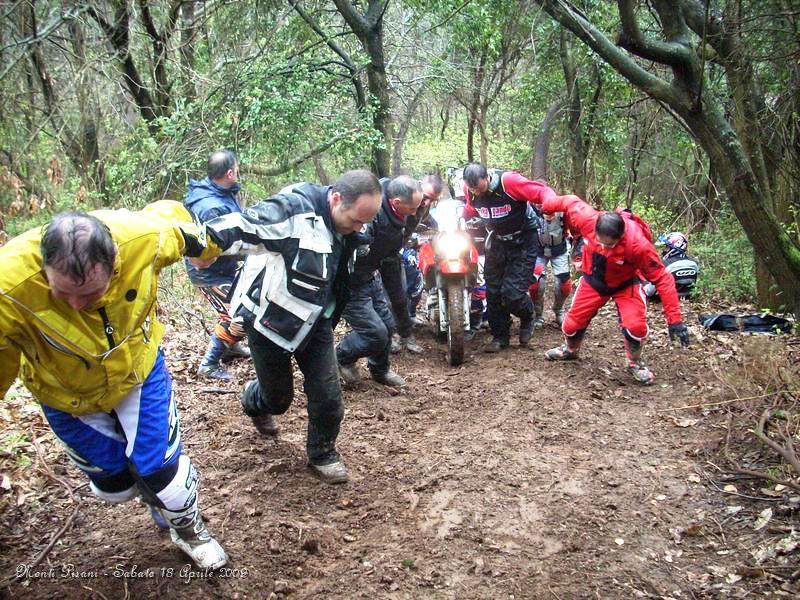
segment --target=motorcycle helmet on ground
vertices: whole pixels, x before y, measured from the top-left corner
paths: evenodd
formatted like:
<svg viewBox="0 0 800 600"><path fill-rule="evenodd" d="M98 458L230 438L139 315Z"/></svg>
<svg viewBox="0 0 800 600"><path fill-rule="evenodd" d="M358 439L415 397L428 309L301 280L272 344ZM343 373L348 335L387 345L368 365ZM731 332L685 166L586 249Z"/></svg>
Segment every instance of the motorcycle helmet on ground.
<svg viewBox="0 0 800 600"><path fill-rule="evenodd" d="M686 254L688 247L688 239L682 232L670 232L659 237L658 241L666 247L667 251L663 254L664 258L672 256Z"/></svg>

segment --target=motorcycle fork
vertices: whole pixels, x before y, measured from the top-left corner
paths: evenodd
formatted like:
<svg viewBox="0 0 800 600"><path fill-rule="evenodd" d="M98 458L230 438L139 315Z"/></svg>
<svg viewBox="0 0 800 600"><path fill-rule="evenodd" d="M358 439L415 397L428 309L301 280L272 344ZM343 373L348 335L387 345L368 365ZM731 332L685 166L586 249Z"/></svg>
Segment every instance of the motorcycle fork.
<svg viewBox="0 0 800 600"><path fill-rule="evenodd" d="M436 278L436 283L438 299L439 321L439 329L442 333L446 332L449 324L449 320L447 310L447 299L446 294L447 284L447 280L453 278L452 276L447 278L438 272ZM465 274L462 278L464 282L463 290L462 308L464 316L465 331L470 329L469 313L470 305L470 292L468 279Z"/></svg>

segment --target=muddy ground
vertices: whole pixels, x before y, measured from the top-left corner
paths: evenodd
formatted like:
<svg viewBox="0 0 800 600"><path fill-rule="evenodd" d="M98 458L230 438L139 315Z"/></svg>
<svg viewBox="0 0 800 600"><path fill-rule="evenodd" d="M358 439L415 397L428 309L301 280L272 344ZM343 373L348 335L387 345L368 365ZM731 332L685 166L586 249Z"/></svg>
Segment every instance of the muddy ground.
<svg viewBox="0 0 800 600"><path fill-rule="evenodd" d="M395 368L410 384L400 393L365 379L358 389L345 391L346 414L338 444L353 479L344 486L328 486L315 479L305 467L306 400L300 390L290 411L279 419L282 432L277 444L260 437L240 410L238 392L252 373L246 362L234 363L235 382L218 386L193 377L204 340L196 303L181 317L173 317L165 346L177 385L185 448L201 472L201 502L206 521L231 555L230 568L214 575L193 569L168 539L159 534L141 502L108 507L91 495L79 471L68 462L23 392L12 393L0 410L3 425L0 502L0 596L33 598L74 597L103 598L635 598L798 597L800 491L734 472L734 466L770 471L776 478L791 477L775 456L749 434L773 388L763 379L796 375L798 340L703 333L693 324L694 345L682 353L670 347L660 309L651 310L652 335L645 354L658 379L647 389L634 384L622 369L622 341L608 307L593 322L581 362L566 364L546 363L542 352L560 341L554 323L537 333L527 350L515 346L495 356L479 352L490 336L481 331L469 347L464 366L447 367L443 349L426 330L417 334L427 354L394 357ZM783 401L795 405L798 384L784 382ZM52 540L56 541L39 565L30 567ZM696 323L696 307L689 307L688 323Z"/></svg>

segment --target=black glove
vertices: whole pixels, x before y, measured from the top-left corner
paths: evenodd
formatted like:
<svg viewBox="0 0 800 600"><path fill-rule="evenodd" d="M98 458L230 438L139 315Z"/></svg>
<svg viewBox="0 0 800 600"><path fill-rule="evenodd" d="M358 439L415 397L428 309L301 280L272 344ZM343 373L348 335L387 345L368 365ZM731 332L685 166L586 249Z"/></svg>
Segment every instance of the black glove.
<svg viewBox="0 0 800 600"><path fill-rule="evenodd" d="M670 338L672 341L679 340L682 346L685 347L689 345L689 334L688 330L686 326L683 322L679 322L671 325L670 324L668 329Z"/></svg>

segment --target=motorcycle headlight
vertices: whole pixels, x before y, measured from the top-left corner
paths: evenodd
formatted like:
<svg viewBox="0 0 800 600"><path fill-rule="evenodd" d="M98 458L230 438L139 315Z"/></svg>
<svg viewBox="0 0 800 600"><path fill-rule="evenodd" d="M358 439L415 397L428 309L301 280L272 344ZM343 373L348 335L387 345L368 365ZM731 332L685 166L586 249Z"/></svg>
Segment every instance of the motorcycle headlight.
<svg viewBox="0 0 800 600"><path fill-rule="evenodd" d="M456 260L465 252L469 249L470 242L467 236L462 233L446 233L441 235L437 242L437 252L447 260Z"/></svg>

